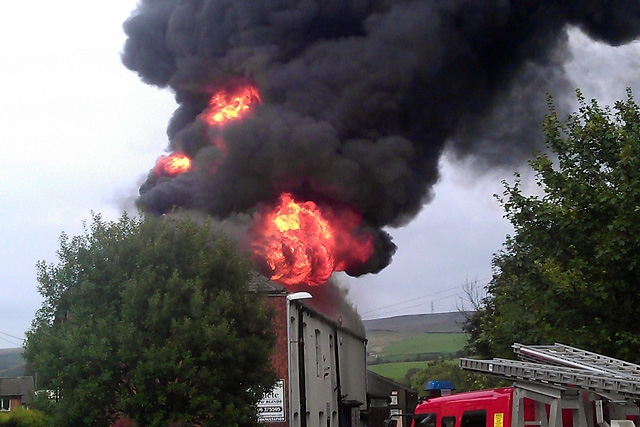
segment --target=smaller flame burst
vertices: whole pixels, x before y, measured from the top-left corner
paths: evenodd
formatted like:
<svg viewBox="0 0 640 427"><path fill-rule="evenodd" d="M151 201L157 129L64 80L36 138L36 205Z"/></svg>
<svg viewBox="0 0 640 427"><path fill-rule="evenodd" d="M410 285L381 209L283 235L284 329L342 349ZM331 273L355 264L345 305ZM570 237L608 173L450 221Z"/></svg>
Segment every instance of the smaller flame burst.
<svg viewBox="0 0 640 427"><path fill-rule="evenodd" d="M213 94L210 99L206 108L199 116L204 123L211 128L222 128L228 123L246 116L255 104L260 104L261 100L257 87L251 84L237 87L232 91L223 89ZM226 143L220 134L210 134L210 143L220 151L221 157L218 161L211 164L210 170L213 174L228 155L228 148Z"/></svg>
<svg viewBox="0 0 640 427"><path fill-rule="evenodd" d="M251 233L253 237L252 248L257 261L270 271L264 272L271 280L284 285L295 285L299 284L318 285L325 283L334 271L343 271L364 264L373 254L373 240L371 236L360 231L361 219L352 209L342 206L319 205L312 201L298 201L289 193L283 193L274 207L270 211L267 207L255 217Z"/></svg>
<svg viewBox="0 0 640 427"><path fill-rule="evenodd" d="M209 101L207 108L200 114L200 118L211 127L215 126L220 127L224 126L227 122L244 117L249 111L252 105L262 103L256 86L252 85L246 85L238 88L233 91L221 90L212 95ZM189 171L192 165L191 159L183 153L179 152L175 152L170 155L159 157L153 170L154 175L158 177L162 176L173 177ZM219 149L223 157L226 157L228 149L221 136L217 135L212 139L211 143ZM218 165L216 164L211 167L213 171Z"/></svg>
<svg viewBox="0 0 640 427"><path fill-rule="evenodd" d="M157 176L165 176L174 177L180 174L188 171L191 167L191 158L180 152L176 152L166 156L162 156L157 159L154 169L154 174Z"/></svg>

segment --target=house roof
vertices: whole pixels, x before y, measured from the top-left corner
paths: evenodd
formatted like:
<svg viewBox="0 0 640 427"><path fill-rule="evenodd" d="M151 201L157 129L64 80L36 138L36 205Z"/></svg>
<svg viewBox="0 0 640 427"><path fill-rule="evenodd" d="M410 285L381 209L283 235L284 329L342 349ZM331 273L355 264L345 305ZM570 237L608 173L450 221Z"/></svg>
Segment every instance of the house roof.
<svg viewBox="0 0 640 427"><path fill-rule="evenodd" d="M415 395L417 398L418 391L392 380L382 376L370 370L367 370L367 392L373 396L385 397L389 396L392 390L401 390L406 393Z"/></svg>
<svg viewBox="0 0 640 427"><path fill-rule="evenodd" d="M26 376L22 377L16 377L0 378L0 397L21 397L23 403L28 403L31 399L31 395L35 388L34 377L30 376Z"/></svg>
<svg viewBox="0 0 640 427"><path fill-rule="evenodd" d="M294 304L302 307L306 311L320 317L325 321L359 339L366 341L366 332L361 319L352 305L346 300L346 292L333 283L328 282L322 286L300 285L283 286L274 282L258 272L254 272L249 281L249 290L253 292L265 292L268 296L285 297L289 294L302 291L310 292L314 298L306 300L296 300Z"/></svg>
<svg viewBox="0 0 640 427"><path fill-rule="evenodd" d="M253 273L250 279L248 287L250 291L254 291L265 292L268 294L287 294L284 286L278 284L272 281L265 276L257 272L253 272Z"/></svg>

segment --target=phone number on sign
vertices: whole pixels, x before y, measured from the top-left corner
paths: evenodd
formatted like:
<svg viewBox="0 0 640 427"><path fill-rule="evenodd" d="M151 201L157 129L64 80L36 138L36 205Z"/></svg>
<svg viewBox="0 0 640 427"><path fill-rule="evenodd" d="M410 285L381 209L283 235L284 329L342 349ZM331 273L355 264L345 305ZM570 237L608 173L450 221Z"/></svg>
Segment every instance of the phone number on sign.
<svg viewBox="0 0 640 427"><path fill-rule="evenodd" d="M256 409L258 409L258 413L271 413L282 412L283 408L282 407L274 406L269 406L265 407L260 407Z"/></svg>

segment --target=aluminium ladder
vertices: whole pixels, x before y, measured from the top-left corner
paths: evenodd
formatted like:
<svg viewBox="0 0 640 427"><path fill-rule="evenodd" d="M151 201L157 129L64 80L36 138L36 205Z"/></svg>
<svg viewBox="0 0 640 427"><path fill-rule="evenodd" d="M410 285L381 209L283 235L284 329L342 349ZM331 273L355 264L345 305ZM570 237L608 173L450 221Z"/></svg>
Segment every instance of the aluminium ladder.
<svg viewBox="0 0 640 427"><path fill-rule="evenodd" d="M513 348L522 361L505 359L479 360L460 358L460 365L462 369L504 378L548 386L559 389L578 388L603 394L609 394L621 396L626 399L640 399L640 366L627 362L561 344L557 344L550 346L527 346L516 343Z"/></svg>
<svg viewBox="0 0 640 427"><path fill-rule="evenodd" d="M557 343L553 345L531 345L527 346L517 343L512 346L520 359L527 361L538 363L545 363L554 365L587 370L594 372L617 377L624 377L632 379L640 379L640 365L635 364L584 350Z"/></svg>
<svg viewBox="0 0 640 427"><path fill-rule="evenodd" d="M541 427L563 427L563 410L570 410L573 418L573 427L608 427L607 423L600 420L594 423L594 409L586 403L591 402L602 408L604 397L613 426L634 426L627 416L638 417L640 413L637 404L640 399L640 366L594 353L560 344L549 346L527 346L515 343L512 347L521 360L494 359L488 360L460 359L460 367L464 370L481 373L514 381L514 403L512 417L514 427L526 427L532 424L525 420L523 407L525 398L533 399L536 406L536 418L534 424ZM547 405L547 417L541 405Z"/></svg>
<svg viewBox="0 0 640 427"><path fill-rule="evenodd" d="M479 360L460 358L460 367L464 370L476 372L516 381L522 381L547 386L553 388L565 390L569 388L577 388L609 395L618 395L631 400L640 398L640 376L635 379L616 377L586 370L550 365L520 361L502 359L484 360Z"/></svg>

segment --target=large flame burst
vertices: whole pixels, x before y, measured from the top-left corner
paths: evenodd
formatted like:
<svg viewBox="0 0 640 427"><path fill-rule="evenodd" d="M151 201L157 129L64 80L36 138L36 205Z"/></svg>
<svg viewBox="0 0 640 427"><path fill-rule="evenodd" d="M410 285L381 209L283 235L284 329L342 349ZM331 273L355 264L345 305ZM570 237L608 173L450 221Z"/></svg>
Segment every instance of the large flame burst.
<svg viewBox="0 0 640 427"><path fill-rule="evenodd" d="M253 252L259 264L270 271L264 273L277 283L288 285L304 284L311 285L320 285L328 280L333 271L343 271L365 263L373 253L373 241L370 235L360 232L361 219L354 211L342 206L338 207L320 206L312 201L298 201L289 193L283 193L275 206L271 209L265 208L255 217L251 233L253 239L251 244Z"/></svg>
<svg viewBox="0 0 640 427"><path fill-rule="evenodd" d="M261 101L257 88L251 84L245 86L241 86L232 91L221 90L214 94L210 99L207 107L203 112L201 116L204 121L210 126L222 125L231 120L242 118L250 109L252 104L259 104Z"/></svg>
<svg viewBox="0 0 640 427"><path fill-rule="evenodd" d="M153 171L156 176L166 176L173 177L185 172L191 168L191 158L180 152L176 152L166 156L160 156L157 160Z"/></svg>

